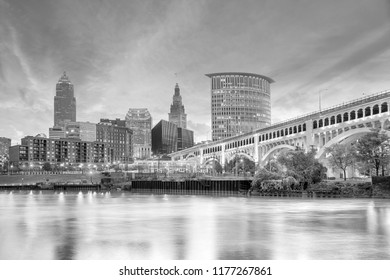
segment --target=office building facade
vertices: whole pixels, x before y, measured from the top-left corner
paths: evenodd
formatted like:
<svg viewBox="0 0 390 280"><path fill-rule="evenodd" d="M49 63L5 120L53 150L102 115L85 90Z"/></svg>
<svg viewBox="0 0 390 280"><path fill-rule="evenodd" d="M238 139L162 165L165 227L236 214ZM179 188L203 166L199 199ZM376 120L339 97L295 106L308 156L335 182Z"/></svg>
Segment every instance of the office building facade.
<svg viewBox="0 0 390 280"><path fill-rule="evenodd" d="M261 75L251 73L231 72L218 73L206 74L211 80L211 110L212 140L214 141L245 133L271 125L270 84L274 82L271 78Z"/></svg>
<svg viewBox="0 0 390 280"><path fill-rule="evenodd" d="M96 141L96 124L88 122L66 122L65 125L65 138L78 139L82 141L92 142Z"/></svg>
<svg viewBox="0 0 390 280"><path fill-rule="evenodd" d="M168 121L162 120L154 126L152 130L152 151L154 155L165 155L177 151L177 141L178 137L177 130L177 125Z"/></svg>
<svg viewBox="0 0 390 280"><path fill-rule="evenodd" d="M108 155L108 161L111 163L115 162L126 163L130 163L132 160L132 131L125 126L125 121L118 119L113 120L105 119L101 119L99 123L96 126L96 140L97 142L106 144Z"/></svg>
<svg viewBox="0 0 390 280"><path fill-rule="evenodd" d="M180 151L187 148L194 146L194 132L190 130L184 128L178 127L177 130L177 136L178 134L177 143L177 151Z"/></svg>
<svg viewBox="0 0 390 280"><path fill-rule="evenodd" d="M126 123L126 127L132 130L133 134L133 159L148 159L151 155L151 138L152 118L147 108L130 108L127 113L125 119Z"/></svg>
<svg viewBox="0 0 390 280"><path fill-rule="evenodd" d="M182 98L180 94L180 89L178 85L179 84L176 84L173 97L173 102L170 107L169 119L169 123L170 122L174 123L178 127L186 128L187 126L187 116L185 112L184 106L182 103Z"/></svg>
<svg viewBox="0 0 390 280"><path fill-rule="evenodd" d="M74 96L74 88L65 71L56 85L56 95L54 98L54 126L64 127L65 122L76 122L76 100Z"/></svg>
<svg viewBox="0 0 390 280"><path fill-rule="evenodd" d="M176 151L191 147L194 145L193 138L193 131L183 128L179 127L175 124L166 120L162 120L154 126L152 130L152 151L154 155L166 155Z"/></svg>

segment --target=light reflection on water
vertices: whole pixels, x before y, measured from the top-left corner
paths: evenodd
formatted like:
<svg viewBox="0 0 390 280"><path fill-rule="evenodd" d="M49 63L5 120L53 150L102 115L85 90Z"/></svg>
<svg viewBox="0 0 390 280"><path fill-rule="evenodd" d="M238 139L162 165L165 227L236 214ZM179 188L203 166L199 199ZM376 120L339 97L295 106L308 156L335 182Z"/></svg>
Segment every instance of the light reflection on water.
<svg viewBox="0 0 390 280"><path fill-rule="evenodd" d="M0 259L199 259L390 259L390 200L326 199L306 199L226 197L158 195L139 195L127 193L111 193L81 192L77 193L51 192L0 192Z"/></svg>

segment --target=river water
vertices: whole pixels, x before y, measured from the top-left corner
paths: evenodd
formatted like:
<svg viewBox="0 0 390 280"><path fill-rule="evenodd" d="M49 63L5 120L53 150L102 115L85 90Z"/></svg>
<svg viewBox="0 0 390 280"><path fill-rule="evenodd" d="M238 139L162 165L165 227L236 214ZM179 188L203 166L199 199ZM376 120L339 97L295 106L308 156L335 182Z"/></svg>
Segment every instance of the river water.
<svg viewBox="0 0 390 280"><path fill-rule="evenodd" d="M314 259L318 260L339 259L390 259L390 200L352 199L324 199L237 197L135 194L117 192L113 193L77 192L72 193L52 192L15 192L0 192L0 259L137 259L141 260L186 259L194 260L211 259Z"/></svg>

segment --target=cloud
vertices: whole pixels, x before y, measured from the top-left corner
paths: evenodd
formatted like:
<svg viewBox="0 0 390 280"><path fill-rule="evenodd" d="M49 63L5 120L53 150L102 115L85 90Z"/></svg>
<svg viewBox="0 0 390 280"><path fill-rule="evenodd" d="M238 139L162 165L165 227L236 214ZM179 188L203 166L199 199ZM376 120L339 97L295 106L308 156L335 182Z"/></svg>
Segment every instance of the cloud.
<svg viewBox="0 0 390 280"><path fill-rule="evenodd" d="M365 1L359 0L331 1L314 1L304 0L296 2L276 0L268 1L245 0L241 1L135 1L117 0L87 1L30 0L8 1L0 0L0 109L0 117L21 131L32 135L46 131L53 122L53 98L55 94L55 85L65 69L74 85L77 104L77 116L79 120L96 122L101 118L124 117L130 107L148 107L155 123L162 119L167 119L175 83L179 82L189 125L194 131L196 138L203 140L210 138L210 80L203 74L212 72L233 71L252 72L269 76L277 81L271 89L273 121L292 117L318 109L318 91L324 88L329 89L323 101L325 106L340 99L350 99L361 93L387 88L388 80L386 75L389 59L387 45L390 4L386 0ZM2 126L0 130L0 136L15 132Z"/></svg>
<svg viewBox="0 0 390 280"><path fill-rule="evenodd" d="M194 131L194 137L195 142L198 142L208 140L211 138L211 128L210 126L203 123L199 123L188 120L187 123L187 128Z"/></svg>

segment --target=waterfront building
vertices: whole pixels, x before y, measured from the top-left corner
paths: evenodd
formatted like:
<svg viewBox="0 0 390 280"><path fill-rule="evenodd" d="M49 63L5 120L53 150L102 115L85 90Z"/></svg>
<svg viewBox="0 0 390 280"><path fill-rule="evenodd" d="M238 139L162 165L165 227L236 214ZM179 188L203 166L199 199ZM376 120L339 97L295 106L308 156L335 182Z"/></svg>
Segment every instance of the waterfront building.
<svg viewBox="0 0 390 280"><path fill-rule="evenodd" d="M107 144L103 143L81 141L77 139L61 138L63 139L52 139L48 138L43 135L39 135L35 136L27 136L21 139L21 145L10 146L10 162L13 164L17 164L20 166L24 164L30 165L41 166L46 162L54 164L62 163L71 164L89 163L90 164L104 164L108 162Z"/></svg>
<svg viewBox="0 0 390 280"><path fill-rule="evenodd" d="M147 108L130 108L125 118L126 123L126 127L127 127L133 131L133 158L140 159L148 159L151 155L151 138L152 118Z"/></svg>
<svg viewBox="0 0 390 280"><path fill-rule="evenodd" d="M180 94L180 89L177 83L176 84L173 97L173 103L171 104L169 116L169 122L175 123L174 124L178 127L186 128L187 126L187 116L185 113L184 105L182 103L182 98Z"/></svg>
<svg viewBox="0 0 390 280"><path fill-rule="evenodd" d="M0 137L0 157L4 156L8 156L9 154L9 148L11 145L11 139L3 137Z"/></svg>
<svg viewBox="0 0 390 280"><path fill-rule="evenodd" d="M11 164L18 164L22 162L28 162L28 146L24 145L13 145L15 146L10 146L9 151L9 160Z"/></svg>
<svg viewBox="0 0 390 280"><path fill-rule="evenodd" d="M127 163L131 162L132 158L132 132L126 125L125 120L115 119L116 120L102 119L96 126L96 141L100 143L104 143L107 145L108 153L108 161L112 163L114 162Z"/></svg>
<svg viewBox="0 0 390 280"><path fill-rule="evenodd" d="M74 88L65 71L56 85L56 95L54 98L54 126L58 126L63 127L67 121L70 122L76 122L76 100L74 96Z"/></svg>
<svg viewBox="0 0 390 280"><path fill-rule="evenodd" d="M250 132L271 125L270 84L274 82L271 78L262 75L250 73L232 72L225 72L219 73L206 74L207 77L211 78L211 110L212 140L214 141Z"/></svg>
<svg viewBox="0 0 390 280"><path fill-rule="evenodd" d="M192 147L194 143L193 140L193 131L180 127L173 123L165 120L162 120L152 128L152 150L153 154L158 155L165 155L174 152L179 151L186 148Z"/></svg>

